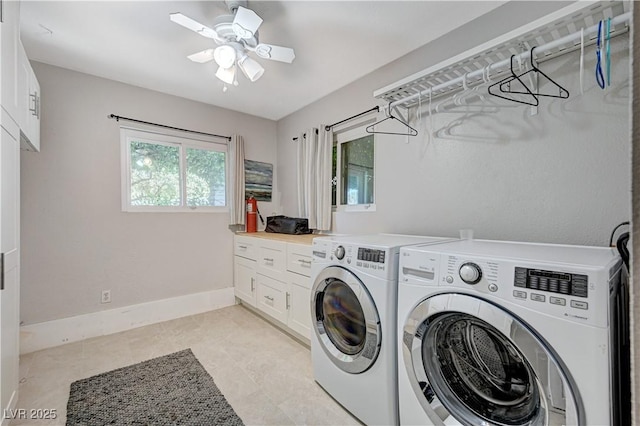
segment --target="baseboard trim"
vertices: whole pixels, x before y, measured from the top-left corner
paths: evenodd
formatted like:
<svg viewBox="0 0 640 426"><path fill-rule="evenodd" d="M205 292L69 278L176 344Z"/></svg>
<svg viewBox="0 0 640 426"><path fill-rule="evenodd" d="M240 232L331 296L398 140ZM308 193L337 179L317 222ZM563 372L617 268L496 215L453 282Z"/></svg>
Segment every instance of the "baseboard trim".
<svg viewBox="0 0 640 426"><path fill-rule="evenodd" d="M234 288L229 287L221 289L160 300L66 318L22 326L20 330L20 353L24 354L90 338L116 333L143 326L235 305Z"/></svg>

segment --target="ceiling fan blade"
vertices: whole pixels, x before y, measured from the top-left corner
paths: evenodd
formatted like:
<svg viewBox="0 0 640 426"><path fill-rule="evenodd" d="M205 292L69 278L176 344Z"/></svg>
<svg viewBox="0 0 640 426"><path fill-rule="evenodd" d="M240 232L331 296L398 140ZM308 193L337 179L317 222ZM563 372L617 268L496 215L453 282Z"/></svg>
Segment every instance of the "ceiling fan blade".
<svg viewBox="0 0 640 426"><path fill-rule="evenodd" d="M215 49L208 49L189 55L187 58L194 62L201 63L205 63L210 61L214 59L213 53Z"/></svg>
<svg viewBox="0 0 640 426"><path fill-rule="evenodd" d="M292 48L285 47L261 43L254 49L257 55L262 58L274 60L283 62L292 63L295 58L295 54Z"/></svg>
<svg viewBox="0 0 640 426"><path fill-rule="evenodd" d="M232 25L233 30L236 35L241 38L246 39L253 37L255 33L263 22L263 19L261 18L252 10L239 6L237 9Z"/></svg>
<svg viewBox="0 0 640 426"><path fill-rule="evenodd" d="M170 16L170 20L186 28L198 33L203 36L209 38L216 40L221 39L215 30L200 23L180 13L171 13Z"/></svg>

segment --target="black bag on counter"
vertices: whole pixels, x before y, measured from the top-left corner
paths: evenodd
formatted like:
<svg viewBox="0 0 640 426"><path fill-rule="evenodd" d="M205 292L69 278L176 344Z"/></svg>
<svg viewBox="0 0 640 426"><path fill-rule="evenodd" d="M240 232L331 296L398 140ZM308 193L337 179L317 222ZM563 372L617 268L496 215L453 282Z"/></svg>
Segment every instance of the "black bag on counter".
<svg viewBox="0 0 640 426"><path fill-rule="evenodd" d="M308 219L302 218L293 218L281 215L277 216L273 216L267 217L265 232L276 233L299 235L313 233L308 227Z"/></svg>

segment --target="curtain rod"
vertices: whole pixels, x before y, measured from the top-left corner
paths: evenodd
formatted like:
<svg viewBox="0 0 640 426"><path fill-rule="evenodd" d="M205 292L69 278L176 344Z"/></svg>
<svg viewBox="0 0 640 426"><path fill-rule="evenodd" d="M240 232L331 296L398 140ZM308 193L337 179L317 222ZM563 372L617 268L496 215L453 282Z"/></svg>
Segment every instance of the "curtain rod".
<svg viewBox="0 0 640 426"><path fill-rule="evenodd" d="M375 106L375 107L357 114L350 117L337 122L330 125L325 126L325 130L327 131L336 126L343 123L359 117L374 111L378 112L380 111L380 107L379 106Z"/></svg>
<svg viewBox="0 0 640 426"><path fill-rule="evenodd" d="M297 141L298 139L298 137L294 137L293 140L293 141ZM315 131L316 135L318 134L318 130L316 127ZM306 137L306 133L302 135L304 136L305 137Z"/></svg>
<svg viewBox="0 0 640 426"><path fill-rule="evenodd" d="M215 134L197 131L181 128L155 123L145 121L126 117L114 115L115 114L110 114L107 118L114 119L117 121L124 120L143 124L150 125L163 128L185 132L209 136L226 139L229 141L231 140L231 136L226 136Z"/></svg>
<svg viewBox="0 0 640 426"><path fill-rule="evenodd" d="M366 114L370 113L374 111L378 112L380 111L380 107L379 106L375 106L375 107L357 114L350 117L337 122L330 125L325 125L325 130L327 131L336 126L343 123L359 117ZM294 136L293 141L297 141L299 137L295 137ZM316 128L316 133L317 135L318 131Z"/></svg>

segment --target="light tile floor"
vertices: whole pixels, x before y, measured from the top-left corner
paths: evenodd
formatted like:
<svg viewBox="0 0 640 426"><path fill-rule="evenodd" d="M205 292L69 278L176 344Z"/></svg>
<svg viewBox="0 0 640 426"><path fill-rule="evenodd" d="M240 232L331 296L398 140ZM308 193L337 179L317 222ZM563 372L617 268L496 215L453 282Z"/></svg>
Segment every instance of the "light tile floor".
<svg viewBox="0 0 640 426"><path fill-rule="evenodd" d="M358 425L359 423L314 382L309 349L242 306L233 306L227 308L147 326L116 334L90 339L24 355L20 359L20 383L18 409L57 409L57 420L13 420L10 425L64 425L66 420L66 407L70 385L73 381L188 348L192 350L245 424L286 425Z"/></svg>

